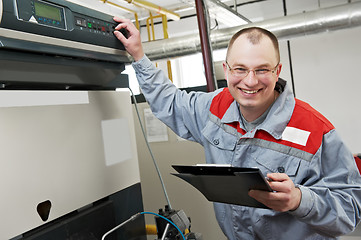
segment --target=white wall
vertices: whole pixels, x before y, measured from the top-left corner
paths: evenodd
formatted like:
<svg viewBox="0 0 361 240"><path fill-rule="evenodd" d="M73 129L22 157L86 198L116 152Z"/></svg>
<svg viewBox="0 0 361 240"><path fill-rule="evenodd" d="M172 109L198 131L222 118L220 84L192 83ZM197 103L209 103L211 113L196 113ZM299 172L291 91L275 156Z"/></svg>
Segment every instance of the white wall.
<svg viewBox="0 0 361 240"><path fill-rule="evenodd" d="M203 149L199 144L188 141L179 141L174 133L168 128L168 141L164 142L156 142L150 144L154 155L159 166L169 197L172 208L178 210L183 209L187 216L191 218L191 228L192 232L202 233L204 240L226 240L216 221L212 203L207 200L200 192L184 181L170 174L177 172L170 166L173 164L180 164L191 165L205 162L205 158ZM167 204L159 179L148 150L138 122L135 123L141 180L143 201L145 211L157 212ZM146 103L141 103L138 107L141 114L142 121L144 125L143 109L150 106ZM153 216L146 216L146 224L155 224ZM147 240L154 240L155 236L149 236ZM137 118L135 111L134 112L135 119Z"/></svg>
<svg viewBox="0 0 361 240"><path fill-rule="evenodd" d="M360 97L361 81L360 77L361 49L360 41L361 37L361 28L355 28L295 39L291 41L293 66L294 70L296 97L308 102L328 118L334 125L352 152L361 152L361 126Z"/></svg>

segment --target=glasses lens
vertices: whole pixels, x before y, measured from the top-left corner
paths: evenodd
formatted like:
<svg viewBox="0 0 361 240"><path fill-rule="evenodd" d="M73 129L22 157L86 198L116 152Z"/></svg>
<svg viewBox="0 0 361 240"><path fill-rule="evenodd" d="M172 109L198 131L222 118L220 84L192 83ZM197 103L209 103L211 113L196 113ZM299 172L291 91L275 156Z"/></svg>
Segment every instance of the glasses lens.
<svg viewBox="0 0 361 240"><path fill-rule="evenodd" d="M233 75L238 78L243 78L247 76L248 75L248 71L247 70L233 69Z"/></svg>

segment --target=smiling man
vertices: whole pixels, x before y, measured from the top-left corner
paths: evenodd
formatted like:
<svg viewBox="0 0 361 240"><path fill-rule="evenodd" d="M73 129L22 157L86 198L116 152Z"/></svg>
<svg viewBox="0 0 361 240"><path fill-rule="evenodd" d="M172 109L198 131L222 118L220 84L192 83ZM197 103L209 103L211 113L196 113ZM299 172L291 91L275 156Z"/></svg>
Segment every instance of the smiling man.
<svg viewBox="0 0 361 240"><path fill-rule="evenodd" d="M272 180L269 183L274 192L250 190L249 195L270 208L262 209L219 203L214 203L216 217L220 226L229 240L254 239L300 240L311 239L335 239L354 230L361 218L361 178L356 166L353 156L339 137L334 127L327 119L305 102L295 99L286 81L279 78L281 67L277 38L267 30L255 27L244 29L234 35L229 44L226 60L223 65L228 87L209 93L193 92L187 93L176 88L161 70L157 69L144 54L139 32L129 20L114 18L119 23L114 33L134 59L133 66L143 93L149 103L154 114L182 138L198 142L204 147L207 163L230 164L237 167L257 167ZM119 29L125 29L130 33L127 39L120 33Z"/></svg>
<svg viewBox="0 0 361 240"><path fill-rule="evenodd" d="M228 84L229 91L235 100L239 103L241 112L245 119L250 122L255 120L260 116L270 107L277 97L279 93L275 90L275 86L282 67L280 60L278 43L277 39L266 31L260 28L249 28L241 31L234 35L229 44L226 61L223 66Z"/></svg>

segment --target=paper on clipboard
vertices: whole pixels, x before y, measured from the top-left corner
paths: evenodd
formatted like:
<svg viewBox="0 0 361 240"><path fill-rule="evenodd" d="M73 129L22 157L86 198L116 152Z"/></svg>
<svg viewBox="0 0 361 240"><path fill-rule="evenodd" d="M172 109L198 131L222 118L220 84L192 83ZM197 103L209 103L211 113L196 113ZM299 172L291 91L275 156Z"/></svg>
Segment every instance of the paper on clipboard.
<svg viewBox="0 0 361 240"><path fill-rule="evenodd" d="M250 197L247 192L251 189L254 189L268 191L272 191L265 178L258 168L245 168L226 166L217 166L207 165L195 166L173 165L171 166L179 173L172 174L184 180L196 188L210 201L231 204L253 207L264 208L268 208L263 204Z"/></svg>

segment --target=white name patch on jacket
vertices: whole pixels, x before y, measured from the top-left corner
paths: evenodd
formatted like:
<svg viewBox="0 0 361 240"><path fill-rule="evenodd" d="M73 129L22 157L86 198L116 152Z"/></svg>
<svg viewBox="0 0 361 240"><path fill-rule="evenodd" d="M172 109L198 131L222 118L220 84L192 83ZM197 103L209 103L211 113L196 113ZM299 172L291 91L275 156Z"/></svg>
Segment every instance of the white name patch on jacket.
<svg viewBox="0 0 361 240"><path fill-rule="evenodd" d="M308 139L311 132L299 129L292 127L286 127L282 135L282 140L284 140L297 144L304 146L306 146L307 142Z"/></svg>

